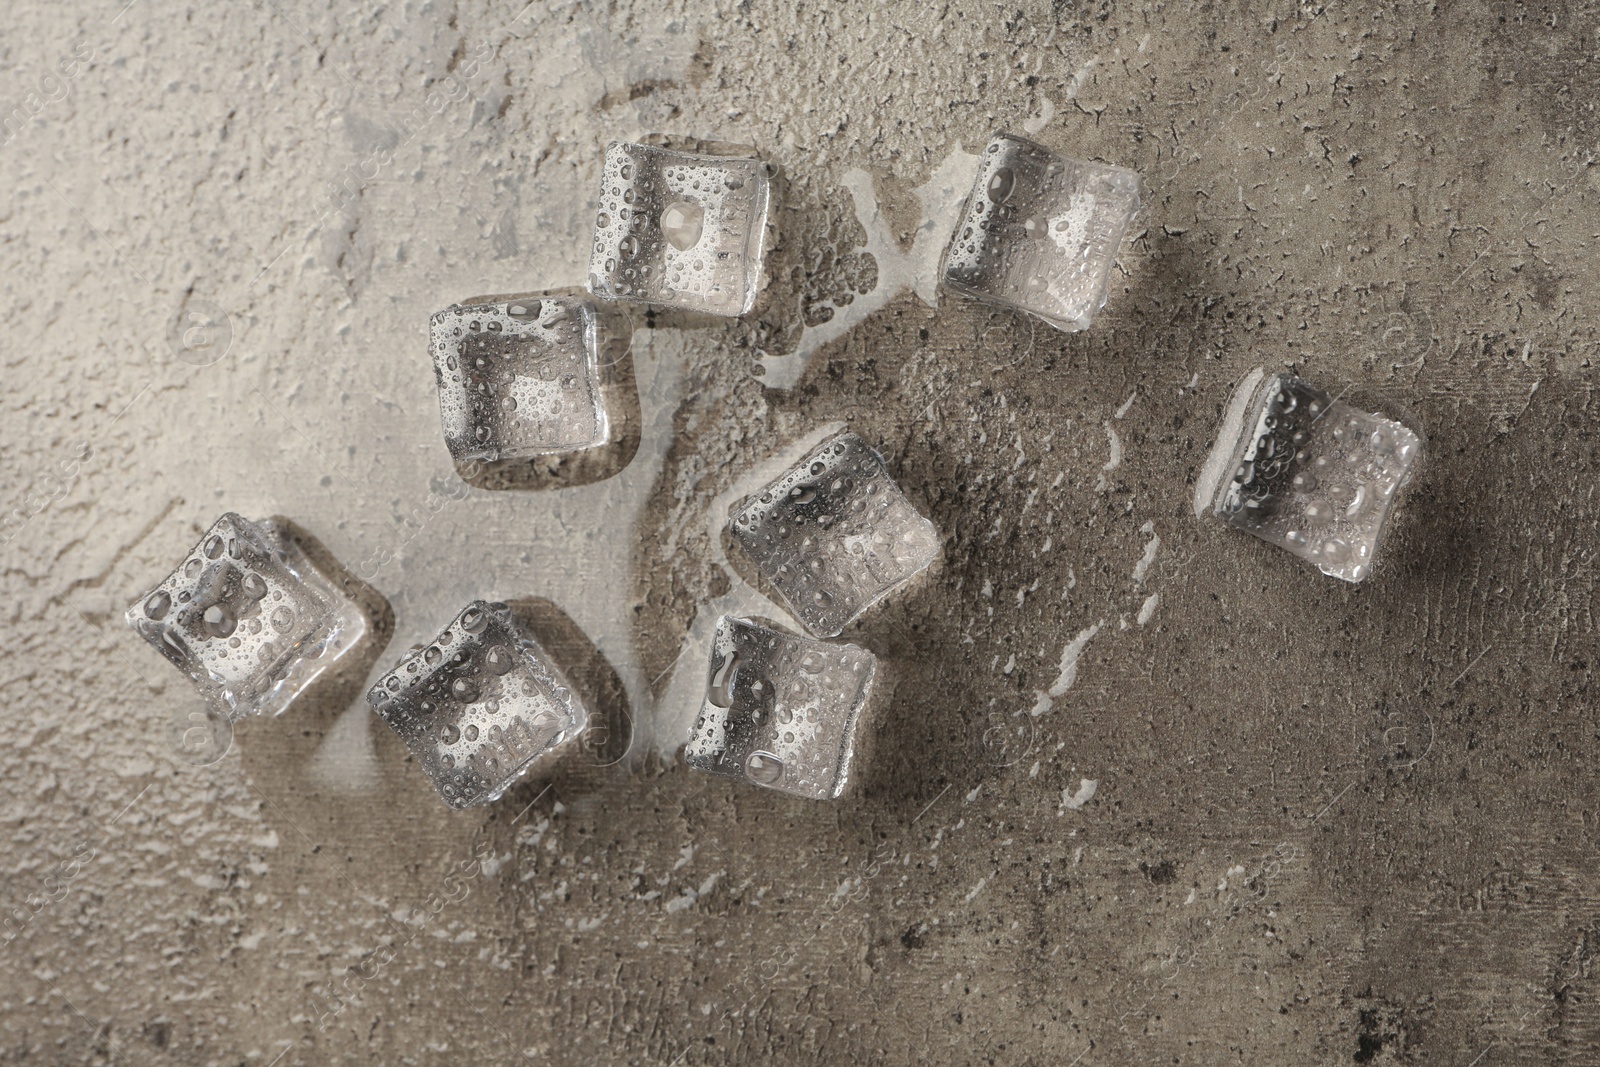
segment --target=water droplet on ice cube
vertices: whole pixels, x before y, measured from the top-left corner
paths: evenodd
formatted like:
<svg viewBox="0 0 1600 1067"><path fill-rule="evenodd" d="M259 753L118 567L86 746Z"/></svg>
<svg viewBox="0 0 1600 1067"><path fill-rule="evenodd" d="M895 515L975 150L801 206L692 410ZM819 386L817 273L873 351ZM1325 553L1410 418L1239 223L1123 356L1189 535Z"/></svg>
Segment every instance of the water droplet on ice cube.
<svg viewBox="0 0 1600 1067"><path fill-rule="evenodd" d="M746 762L746 773L751 780L764 785L774 784L782 777L784 765L782 760L768 752L757 751L750 754Z"/></svg>
<svg viewBox="0 0 1600 1067"><path fill-rule="evenodd" d="M704 211L699 205L685 201L675 201L664 209L661 216L660 227L668 243L680 251L688 251L698 244L702 235Z"/></svg>

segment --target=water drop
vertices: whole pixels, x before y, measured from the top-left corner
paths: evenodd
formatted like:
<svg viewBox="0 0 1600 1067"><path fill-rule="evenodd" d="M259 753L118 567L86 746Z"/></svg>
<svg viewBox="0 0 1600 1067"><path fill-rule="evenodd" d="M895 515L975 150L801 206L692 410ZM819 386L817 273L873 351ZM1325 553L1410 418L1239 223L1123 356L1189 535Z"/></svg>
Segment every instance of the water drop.
<svg viewBox="0 0 1600 1067"><path fill-rule="evenodd" d="M746 759L746 772L749 779L760 784L769 785L776 783L782 776L784 768L783 761L773 754L765 751L754 751Z"/></svg>
<svg viewBox="0 0 1600 1067"><path fill-rule="evenodd" d="M237 627L237 619L225 605L215 604L206 609L203 614L203 620L206 630L212 635L218 637L229 637Z"/></svg>
<svg viewBox="0 0 1600 1067"><path fill-rule="evenodd" d="M171 597L164 591L157 591L147 598L144 604L144 610L147 617L153 620L160 620L166 616L171 606Z"/></svg>
<svg viewBox="0 0 1600 1067"><path fill-rule="evenodd" d="M987 188L987 194L990 200L996 204L1003 203L1010 198L1015 188L1015 175L1010 167L1000 167L991 175Z"/></svg>
<svg viewBox="0 0 1600 1067"><path fill-rule="evenodd" d="M487 618L484 612L477 608L468 608L461 616L461 625L464 631L469 634L479 634L486 628Z"/></svg>
<svg viewBox="0 0 1600 1067"><path fill-rule="evenodd" d="M677 201L668 205L661 214L660 227L668 243L680 251L687 251L695 247L703 236L704 210L699 205L685 201Z"/></svg>
<svg viewBox="0 0 1600 1067"><path fill-rule="evenodd" d="M641 245L636 235L629 234L619 242L618 253L625 262L636 258L640 251Z"/></svg>
<svg viewBox="0 0 1600 1067"><path fill-rule="evenodd" d="M1321 526L1332 520L1333 510L1326 502L1319 500L1314 500L1305 505L1304 516L1307 524L1313 526Z"/></svg>
<svg viewBox="0 0 1600 1067"><path fill-rule="evenodd" d="M712 704L718 707L727 708L732 705L732 687L739 660L737 653L727 657L713 675L710 681L708 697Z"/></svg>

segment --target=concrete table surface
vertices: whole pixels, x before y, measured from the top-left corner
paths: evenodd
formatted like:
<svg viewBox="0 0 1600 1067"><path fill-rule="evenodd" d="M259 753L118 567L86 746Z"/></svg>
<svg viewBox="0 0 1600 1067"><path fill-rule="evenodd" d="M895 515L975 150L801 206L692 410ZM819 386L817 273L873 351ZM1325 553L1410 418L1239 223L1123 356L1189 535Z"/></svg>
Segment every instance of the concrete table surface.
<svg viewBox="0 0 1600 1067"><path fill-rule="evenodd" d="M80 1L12 6L0 35L0 249L4 249L4 667L0 669L0 1064L410 1063L1591 1064L1600 1056L1595 582L1600 196L1600 10L1592 3L1257 4L612 2L335 4L272 0L183 5ZM749 146L780 175L769 285L743 321L634 312L639 448L620 475L584 486L478 489L456 476L443 445L426 337L428 313L466 296L582 285L602 146L655 133ZM719 524L755 472L844 425L876 446L945 539L935 571L845 631L884 659L886 690L851 797L815 804L689 772L675 756L701 681L697 647L718 611L769 607ZM197 705L188 687L120 619L224 510L291 517L391 603L393 637L352 675L275 719L241 722L211 762L184 758L173 740ZM626 735L465 814L449 811L361 698L362 685L475 596L543 599L589 649ZM1255 366L1290 367L1404 417L1427 437L1425 461L1375 577L1353 587L1193 514L1189 497L1232 383ZM1146 197L1100 319L1073 336L936 291L938 256L977 153L995 128L1142 173Z"/></svg>

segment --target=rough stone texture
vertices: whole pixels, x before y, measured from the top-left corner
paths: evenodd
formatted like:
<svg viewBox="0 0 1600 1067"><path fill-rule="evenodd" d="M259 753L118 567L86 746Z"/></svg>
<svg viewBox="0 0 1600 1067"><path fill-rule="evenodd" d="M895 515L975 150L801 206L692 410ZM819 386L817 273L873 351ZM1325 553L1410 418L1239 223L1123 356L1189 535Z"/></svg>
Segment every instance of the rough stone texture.
<svg viewBox="0 0 1600 1067"><path fill-rule="evenodd" d="M0 242L7 323L2 433L5 766L0 782L0 1063L629 1063L1594 1063L1600 1051L1595 692L1597 261L1595 3L827 5L735 2L180 6L135 2L12 8L0 46ZM241 723L225 758L200 766L172 755L188 687L120 625L120 613L224 510L292 516L394 604L396 636L372 674L470 598L547 597L590 638L642 731L628 760L582 759L482 810L450 813L361 704L362 677L276 720ZM580 282L602 145L655 131L744 144L781 168L772 287L744 322L639 314L633 354L643 403L643 443L621 476L565 491L469 489L443 452L427 350L427 314L466 293L520 292ZM845 632L878 655L891 688L858 797L827 805L733 787L670 762L665 691L699 603L743 594L707 510L749 467L831 422L877 446L946 539L940 569ZM1363 386L1428 435L1427 458L1374 581L1352 588L1190 512L1188 495L1233 379L1260 363ZM1015 128L1062 152L1138 169L1148 196L1107 307L1089 332L1068 337L966 301L925 302L931 209L994 128ZM800 361L819 342L793 391L767 390L751 370Z"/></svg>

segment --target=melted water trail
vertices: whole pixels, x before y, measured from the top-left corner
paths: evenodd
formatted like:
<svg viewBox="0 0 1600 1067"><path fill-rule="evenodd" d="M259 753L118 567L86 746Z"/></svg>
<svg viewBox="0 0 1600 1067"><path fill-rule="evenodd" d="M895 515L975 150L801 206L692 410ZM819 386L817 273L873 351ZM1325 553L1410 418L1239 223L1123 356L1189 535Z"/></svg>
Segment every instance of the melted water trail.
<svg viewBox="0 0 1600 1067"><path fill-rule="evenodd" d="M813 356L825 346L842 337L905 291L913 291L927 306L936 307L940 260L958 219L961 206L977 174L979 157L957 147L934 171L927 182L912 191L921 204L921 216L910 249L903 253L878 205L871 175L857 168L846 173L842 182L853 198L856 216L868 235L865 250L874 257L878 270L878 286L841 307L835 305L833 318L817 326L805 328L795 352L764 360L764 385L787 390L796 384Z"/></svg>

